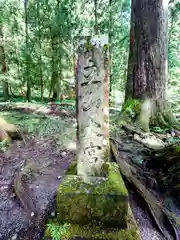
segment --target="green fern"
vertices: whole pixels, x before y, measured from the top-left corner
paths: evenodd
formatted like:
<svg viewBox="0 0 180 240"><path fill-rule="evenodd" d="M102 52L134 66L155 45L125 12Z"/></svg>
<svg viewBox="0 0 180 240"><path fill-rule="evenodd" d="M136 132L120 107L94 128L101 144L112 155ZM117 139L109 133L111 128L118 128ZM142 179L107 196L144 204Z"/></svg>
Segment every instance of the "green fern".
<svg viewBox="0 0 180 240"><path fill-rule="evenodd" d="M165 131L169 129L164 129L163 129L157 126L155 127L153 127L152 130L153 132L158 133L164 133L167 132Z"/></svg>
<svg viewBox="0 0 180 240"><path fill-rule="evenodd" d="M62 225L56 222L51 222L47 224L47 227L45 232L45 236L47 237L51 237L52 239L53 240L61 240L62 234L66 233L67 229L68 229L69 225L66 223Z"/></svg>
<svg viewBox="0 0 180 240"><path fill-rule="evenodd" d="M140 111L140 101L135 99L128 99L125 103L122 109L123 112L128 113L133 116L134 115Z"/></svg>

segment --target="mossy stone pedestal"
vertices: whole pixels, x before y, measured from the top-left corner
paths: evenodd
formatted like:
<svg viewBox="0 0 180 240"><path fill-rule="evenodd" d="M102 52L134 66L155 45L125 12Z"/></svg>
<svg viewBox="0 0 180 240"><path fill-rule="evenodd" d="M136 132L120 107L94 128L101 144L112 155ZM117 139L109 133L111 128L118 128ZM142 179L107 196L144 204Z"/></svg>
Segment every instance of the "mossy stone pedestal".
<svg viewBox="0 0 180 240"><path fill-rule="evenodd" d="M123 180L119 171L118 166L114 163L106 163L104 165L105 177L89 177L89 181L93 184L84 183L80 177L76 175L66 175L63 180L62 184L59 186L57 194L57 220L63 223L65 222L70 224L69 233L72 232L71 236L83 236L87 237L87 231L82 230L88 228L90 232L89 234L94 234L95 229L107 229L114 228L123 230L127 229L129 215L128 212L129 207L128 198L128 193ZM96 239L94 237L89 239ZM113 238L118 240L119 238ZM77 229L82 229L78 231ZM101 237L100 239L105 239Z"/></svg>

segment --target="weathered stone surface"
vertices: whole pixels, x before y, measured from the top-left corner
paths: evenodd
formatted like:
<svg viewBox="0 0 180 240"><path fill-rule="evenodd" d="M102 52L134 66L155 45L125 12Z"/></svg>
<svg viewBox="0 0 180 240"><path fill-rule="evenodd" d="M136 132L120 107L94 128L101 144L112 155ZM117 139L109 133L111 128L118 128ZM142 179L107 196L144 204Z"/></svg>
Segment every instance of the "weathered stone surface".
<svg viewBox="0 0 180 240"><path fill-rule="evenodd" d="M82 179L78 176L74 175L66 175L63 180L62 184L60 184L57 194L57 217L59 221L70 222L80 224L87 224L91 223L95 221L100 223L106 226L117 226L123 228L127 226L128 197L128 193L116 164L110 163L106 164L105 175L107 177L89 177L89 181L93 184L88 184L84 183Z"/></svg>
<svg viewBox="0 0 180 240"><path fill-rule="evenodd" d="M59 229L59 236L61 240L65 240L70 239L68 240L73 240L77 239L78 240L82 239L87 240L93 240L91 239L101 240L105 239L110 240L120 240L118 239L125 240L138 240L140 239L138 230L130 207L128 205L127 220L127 226L124 230L120 227L112 228L108 227L104 227L104 226L100 224L98 225L94 223L88 224L81 224L66 223L62 223L54 222L56 229ZM52 236L53 233L50 230L46 231L46 236ZM53 224L54 223L51 223L51 228Z"/></svg>
<svg viewBox="0 0 180 240"><path fill-rule="evenodd" d="M95 36L93 37L85 37L79 38L77 42L78 46L77 50L78 54L76 76L77 100L77 124L78 134L77 132L78 140L78 151L77 155L78 161L77 171L79 175L83 176L85 182L87 182L86 176L94 176L101 175L101 167L105 160L104 158L104 154L109 148L109 127L108 90L108 55L107 38L103 38L103 36Z"/></svg>

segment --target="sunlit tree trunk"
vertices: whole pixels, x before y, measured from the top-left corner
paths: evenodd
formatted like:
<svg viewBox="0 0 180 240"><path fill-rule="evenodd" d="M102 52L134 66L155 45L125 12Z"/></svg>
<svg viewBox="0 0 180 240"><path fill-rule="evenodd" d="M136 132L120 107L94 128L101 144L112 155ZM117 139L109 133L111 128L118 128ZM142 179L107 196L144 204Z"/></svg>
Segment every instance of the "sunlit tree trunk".
<svg viewBox="0 0 180 240"><path fill-rule="evenodd" d="M51 96L51 94L53 94L52 99L52 101L56 101L57 100L59 96L58 81L59 76L57 63L57 53L58 39L55 37L51 37L51 45L52 53L51 64L52 68L51 68L52 70L51 81L49 95L49 100Z"/></svg>
<svg viewBox="0 0 180 240"><path fill-rule="evenodd" d="M49 100L51 96L52 93L52 101L54 102L60 98L60 81L63 79L59 79L62 77L62 71L61 60L62 62L61 56L62 58L60 51L60 45L62 41L60 41L61 39L61 33L57 31L55 35L53 29L51 29L52 35L51 39L52 57L52 73L50 89L49 96ZM58 0L56 2L56 7L57 9L56 14L56 18L58 19L60 18L59 14L60 10L60 1ZM61 30L56 30L59 31Z"/></svg>
<svg viewBox="0 0 180 240"><path fill-rule="evenodd" d="M94 23L95 21L94 28L94 33L97 34L98 34L99 29L98 22L97 8L98 4L98 0L94 0Z"/></svg>
<svg viewBox="0 0 180 240"><path fill-rule="evenodd" d="M134 64L133 59L135 59L135 53L134 49L133 49L135 45L134 26L134 9L135 5L133 0L131 2L131 18L130 25L131 23L130 31L130 35L129 52L128 67L127 76L127 80L125 94L125 102L128 99L133 97L133 76L134 78L133 74L135 63Z"/></svg>
<svg viewBox="0 0 180 240"><path fill-rule="evenodd" d="M37 1L37 10L38 26L38 34L39 50L40 50L39 53L39 60L38 58L39 66L39 76L40 80L41 96L41 101L43 104L44 99L43 95L44 91L43 73L42 72L42 54L41 49L42 51L41 43L41 39L40 24L41 24L40 21L39 10L40 12L40 1Z"/></svg>
<svg viewBox="0 0 180 240"><path fill-rule="evenodd" d="M140 112L140 119L146 118L146 125L153 124L162 126L167 126L176 124L175 120L166 101L166 88L168 64L168 46L167 42L168 38L167 36L168 30L168 4L167 0L132 0L131 13L130 47L127 78L126 95L126 99L131 98L145 101L144 105L142 105L144 118Z"/></svg>
<svg viewBox="0 0 180 240"><path fill-rule="evenodd" d="M60 94L60 98L59 98L62 103L63 100L64 91L63 86L64 88L63 83L63 79L62 64L62 57L60 53L59 60L59 83L60 87L59 88Z"/></svg>
<svg viewBox="0 0 180 240"><path fill-rule="evenodd" d="M27 90L26 95L28 102L31 102L31 81L29 71L29 47L28 43L29 39L27 38L29 38L28 33L28 0L24 0L24 4L25 16L25 35L26 51L26 74Z"/></svg>
<svg viewBox="0 0 180 240"><path fill-rule="evenodd" d="M112 28L111 30L112 26L112 0L109 0L109 30L108 28L109 36L109 96L111 101L112 89L112 66L111 68L112 62L111 56L112 52Z"/></svg>
<svg viewBox="0 0 180 240"><path fill-rule="evenodd" d="M0 26L0 45L1 43L0 48L0 57L1 69L1 73L4 74L7 72L7 67L6 60L5 51L3 43L5 41L3 41L4 39L2 26ZM3 83L3 89L4 101L7 101L9 98L9 86L8 82L4 80Z"/></svg>

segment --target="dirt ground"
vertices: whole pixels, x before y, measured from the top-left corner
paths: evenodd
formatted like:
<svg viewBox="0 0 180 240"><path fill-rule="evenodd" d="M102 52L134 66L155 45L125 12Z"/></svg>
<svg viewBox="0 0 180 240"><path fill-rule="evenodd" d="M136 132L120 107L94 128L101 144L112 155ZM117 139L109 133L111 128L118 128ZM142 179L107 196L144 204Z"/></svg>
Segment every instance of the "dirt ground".
<svg viewBox="0 0 180 240"><path fill-rule="evenodd" d="M25 143L22 141L14 141L9 148L1 145L0 156L0 235L0 239L24 239L39 239L41 233L40 229L43 227L45 216L49 214L53 211L56 189L69 164L75 158L75 148L70 150L68 148L68 144L74 143L75 137L74 119L68 118L68 120L57 117L54 113L53 117L48 118L51 114L46 113L46 117L41 117L34 113L35 109L30 112L14 109L11 111L1 111L2 116L12 123L22 127L27 127L29 132L25 137ZM38 172L26 179L25 192L21 194L20 200L14 193L13 185L16 174L23 172L23 169L26 165L34 163L35 169ZM31 216L32 212L36 215ZM22 189L20 185L18 189ZM57 110L57 116L59 113Z"/></svg>

